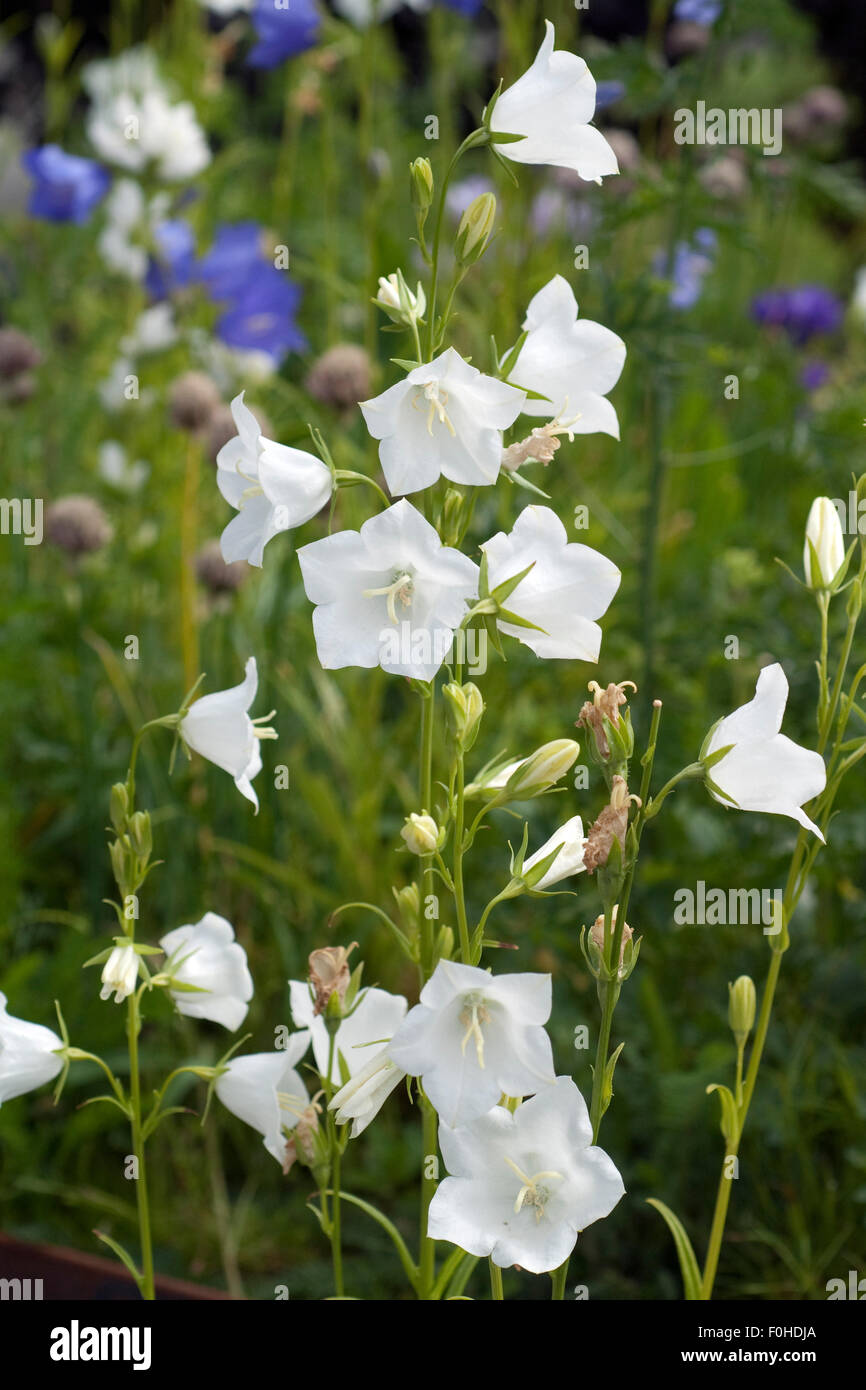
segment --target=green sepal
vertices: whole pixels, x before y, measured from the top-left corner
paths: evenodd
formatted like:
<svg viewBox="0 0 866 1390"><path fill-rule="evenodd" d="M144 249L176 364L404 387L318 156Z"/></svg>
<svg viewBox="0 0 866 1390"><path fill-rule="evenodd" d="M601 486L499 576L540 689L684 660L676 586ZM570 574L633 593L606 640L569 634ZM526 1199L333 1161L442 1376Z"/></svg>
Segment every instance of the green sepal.
<svg viewBox="0 0 866 1390"><path fill-rule="evenodd" d="M722 1134L728 1144L732 1144L736 1142L739 1132L739 1115L737 1106L733 1095L728 1087L720 1084L713 1083L706 1087L706 1094L717 1092L721 1103L721 1117L720 1126Z"/></svg>

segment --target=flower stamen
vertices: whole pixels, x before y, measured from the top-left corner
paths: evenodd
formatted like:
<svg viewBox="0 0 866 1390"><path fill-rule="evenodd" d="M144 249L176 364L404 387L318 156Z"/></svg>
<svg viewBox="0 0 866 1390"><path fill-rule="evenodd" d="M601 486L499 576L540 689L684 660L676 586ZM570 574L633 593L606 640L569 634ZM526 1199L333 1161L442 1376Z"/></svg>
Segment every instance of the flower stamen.
<svg viewBox="0 0 866 1390"><path fill-rule="evenodd" d="M484 1070L484 1040L481 1024L490 1022L490 1015L482 996L475 994L469 994L464 1001L464 1007L459 1016L459 1021L467 1027L461 1045L461 1052L465 1055L466 1048L471 1036L474 1039L479 1067Z"/></svg>
<svg viewBox="0 0 866 1390"><path fill-rule="evenodd" d="M391 584L378 588L369 589L362 591L364 597L371 597L384 596L387 600L387 610L389 618L394 626L398 626L398 619L396 611L396 600L399 599L403 607L411 606L413 591L412 575L407 572L402 572L396 576Z"/></svg>
<svg viewBox="0 0 866 1390"><path fill-rule="evenodd" d="M530 1176L521 1170L515 1162L506 1156L504 1160L524 1185L520 1189L514 1205L514 1211L517 1215L525 1205L534 1207L536 1222L539 1222L544 1214L544 1208L551 1195L547 1187L539 1185L542 1180L562 1180L564 1175L552 1170L544 1170Z"/></svg>

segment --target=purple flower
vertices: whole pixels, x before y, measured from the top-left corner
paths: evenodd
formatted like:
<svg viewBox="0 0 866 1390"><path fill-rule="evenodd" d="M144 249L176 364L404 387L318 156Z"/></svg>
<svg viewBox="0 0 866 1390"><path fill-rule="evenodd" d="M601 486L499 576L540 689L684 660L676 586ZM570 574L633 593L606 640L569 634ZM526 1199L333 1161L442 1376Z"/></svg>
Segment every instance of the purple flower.
<svg viewBox="0 0 866 1390"><path fill-rule="evenodd" d="M719 0L677 0L673 12L674 19L678 21L690 22L709 27L713 25L721 13L723 7Z"/></svg>
<svg viewBox="0 0 866 1390"><path fill-rule="evenodd" d="M264 352L278 361L289 351L306 348L306 340L294 322L301 291L273 262L267 253L263 229L253 221L219 227L212 248L199 262L198 276L205 283L210 299L226 303L226 309L216 326L217 335L230 347Z"/></svg>
<svg viewBox="0 0 866 1390"><path fill-rule="evenodd" d="M218 300L232 297L242 289L258 267L265 263L263 229L259 224L251 221L219 226L211 250L199 262L198 275L206 284L211 297Z"/></svg>
<svg viewBox="0 0 866 1390"><path fill-rule="evenodd" d="M28 210L32 216L58 222L70 221L79 224L86 222L93 208L104 196L110 184L110 175L102 166L89 159L69 154L57 145L49 144L25 153L22 157L22 165L34 180Z"/></svg>
<svg viewBox="0 0 866 1390"><path fill-rule="evenodd" d="M614 104L624 96L626 88L623 82L615 80L597 82L596 90L596 100L595 109L596 113Z"/></svg>
<svg viewBox="0 0 866 1390"><path fill-rule="evenodd" d="M463 15L469 17L473 17L478 13L482 6L483 0L442 0L446 7Z"/></svg>
<svg viewBox="0 0 866 1390"><path fill-rule="evenodd" d="M237 349L262 352L279 362L287 352L303 350L307 345L306 340L293 320L301 295L300 287L294 284L274 268L266 265L261 275L249 281L244 290L218 322L216 328L218 336L229 346Z"/></svg>
<svg viewBox="0 0 866 1390"><path fill-rule="evenodd" d="M322 18L311 0L257 0L251 17L258 41L247 56L247 65L263 68L272 68L285 60L315 45Z"/></svg>
<svg viewBox="0 0 866 1390"><path fill-rule="evenodd" d="M799 380L802 387L808 391L815 391L824 385L830 377L830 371L828 366L825 362L818 360L812 360L804 363L800 369Z"/></svg>
<svg viewBox="0 0 866 1390"><path fill-rule="evenodd" d="M764 292L753 300L751 310L754 319L765 326L784 330L795 345L802 346L815 336L833 333L838 329L844 316L844 306L839 298L823 286L808 284L791 288L782 288Z"/></svg>
<svg viewBox="0 0 866 1390"><path fill-rule="evenodd" d="M154 300L166 299L176 290L187 286L193 278L195 263L195 243L192 228L185 221L179 219L162 222L153 229L158 252L150 260L145 279L145 287Z"/></svg>
<svg viewBox="0 0 866 1390"><path fill-rule="evenodd" d="M656 256L654 263L655 273L669 276L671 284L668 300L670 307L681 310L691 308L700 298L704 276L712 269L717 241L715 232L709 228L701 228L696 231L691 242L681 241L675 247L672 265L669 270L663 255Z"/></svg>

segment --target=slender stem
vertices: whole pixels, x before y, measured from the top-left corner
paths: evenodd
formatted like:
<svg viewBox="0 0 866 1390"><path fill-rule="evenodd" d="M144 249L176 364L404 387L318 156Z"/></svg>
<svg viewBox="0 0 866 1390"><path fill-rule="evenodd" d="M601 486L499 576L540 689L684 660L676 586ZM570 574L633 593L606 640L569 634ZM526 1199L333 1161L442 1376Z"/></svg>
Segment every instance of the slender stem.
<svg viewBox="0 0 866 1390"><path fill-rule="evenodd" d="M145 1162L145 1146L142 1134L142 1120L138 1044L138 1035L140 1027L139 992L135 991L128 996L127 1030L130 1077L130 1094L132 1145L137 1165L136 1190L142 1265L141 1295L143 1299L150 1301L155 1300L153 1256Z"/></svg>
<svg viewBox="0 0 866 1390"><path fill-rule="evenodd" d="M560 1301L564 1300L567 1277L570 1260L570 1256L555 1270L551 1272L552 1286L553 1284L551 1296L552 1300Z"/></svg>
<svg viewBox="0 0 866 1390"><path fill-rule="evenodd" d="M194 560L196 544L196 526L198 506L198 492L200 449L197 440L190 434L187 445L183 492L181 522L180 584L181 644L185 688L189 688L195 680L199 669Z"/></svg>
<svg viewBox="0 0 866 1390"><path fill-rule="evenodd" d="M422 1170L420 1216L420 1235L418 1291L419 1300L427 1300L431 1298L436 1280L435 1259L435 1242L427 1236L429 1207L437 1186L436 1170L438 1166L438 1125L436 1112L423 1094L420 1099L422 1110Z"/></svg>
<svg viewBox="0 0 866 1390"><path fill-rule="evenodd" d="M465 965L470 963L470 945L463 879L464 827L464 757L462 748L458 751L456 773L457 772L453 877L454 881L454 893L460 943L461 959Z"/></svg>
<svg viewBox="0 0 866 1390"><path fill-rule="evenodd" d="M341 1237L341 1157L335 1119L329 1107L327 1113L327 1129L329 1145L332 1197L333 1195L332 1213L328 1228L332 1257L335 1291L337 1297L344 1297ZM335 1031L329 1031L329 1044L328 1069L325 1084L326 1106L329 1106L333 1091L332 1075L335 1056Z"/></svg>
<svg viewBox="0 0 866 1390"><path fill-rule="evenodd" d="M432 683L429 696L422 698L421 734L419 783L421 810L431 812L432 800L432 780L433 746L435 723L435 683ZM426 982L433 970L434 934L433 919L427 914L427 904L434 892L433 873L433 855L421 857L421 887L420 910L421 951L420 962L422 982Z"/></svg>
<svg viewBox="0 0 866 1390"><path fill-rule="evenodd" d="M502 1269L493 1262L492 1258L489 1258L489 1264L491 1291L491 1300L504 1301Z"/></svg>

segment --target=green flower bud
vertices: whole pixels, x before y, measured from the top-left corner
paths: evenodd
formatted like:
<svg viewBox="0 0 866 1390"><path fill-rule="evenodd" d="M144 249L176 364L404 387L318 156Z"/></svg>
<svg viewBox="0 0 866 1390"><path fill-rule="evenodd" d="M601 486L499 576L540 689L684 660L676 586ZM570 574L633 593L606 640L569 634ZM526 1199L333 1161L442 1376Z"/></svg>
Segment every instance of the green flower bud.
<svg viewBox="0 0 866 1390"><path fill-rule="evenodd" d="M128 824L128 837L135 854L142 859L149 859L152 849L152 838L150 818L149 813L137 811L130 818Z"/></svg>
<svg viewBox="0 0 866 1390"><path fill-rule="evenodd" d="M129 806L128 790L125 783L117 783L112 786L110 797L110 817L112 825L117 835L122 835L126 829Z"/></svg>
<svg viewBox="0 0 866 1390"><path fill-rule="evenodd" d="M392 890L400 916L405 926L411 930L416 930L420 911L420 897L418 885L413 883L399 889L395 887Z"/></svg>
<svg viewBox="0 0 866 1390"><path fill-rule="evenodd" d="M464 496L457 488L448 488L443 504L439 527L440 534L444 545L451 547L457 546L461 539L464 526Z"/></svg>
<svg viewBox="0 0 866 1390"><path fill-rule="evenodd" d="M478 196L464 212L459 225L455 245L455 249L458 261L464 266L471 265L482 256L489 242L495 220L497 208L496 199L492 193L487 192Z"/></svg>
<svg viewBox="0 0 866 1390"><path fill-rule="evenodd" d="M426 812L422 814L412 813L408 816L400 833L409 850L413 853L422 856L434 853L444 841L444 835L433 818Z"/></svg>
<svg viewBox="0 0 866 1390"><path fill-rule="evenodd" d="M419 157L414 160L410 166L410 187L413 206L421 221L425 219L433 200L434 186L434 179L432 167L430 161L424 157Z"/></svg>
<svg viewBox="0 0 866 1390"><path fill-rule="evenodd" d="M748 975L741 975L733 984L729 984L729 1004L728 1013L729 1025L739 1046L744 1044L754 1025L756 1010L756 991L754 983Z"/></svg>
<svg viewBox="0 0 866 1390"><path fill-rule="evenodd" d="M481 693L477 686L470 682L462 685L452 682L443 688L451 727L455 738L465 752L469 750L475 742L485 707Z"/></svg>

